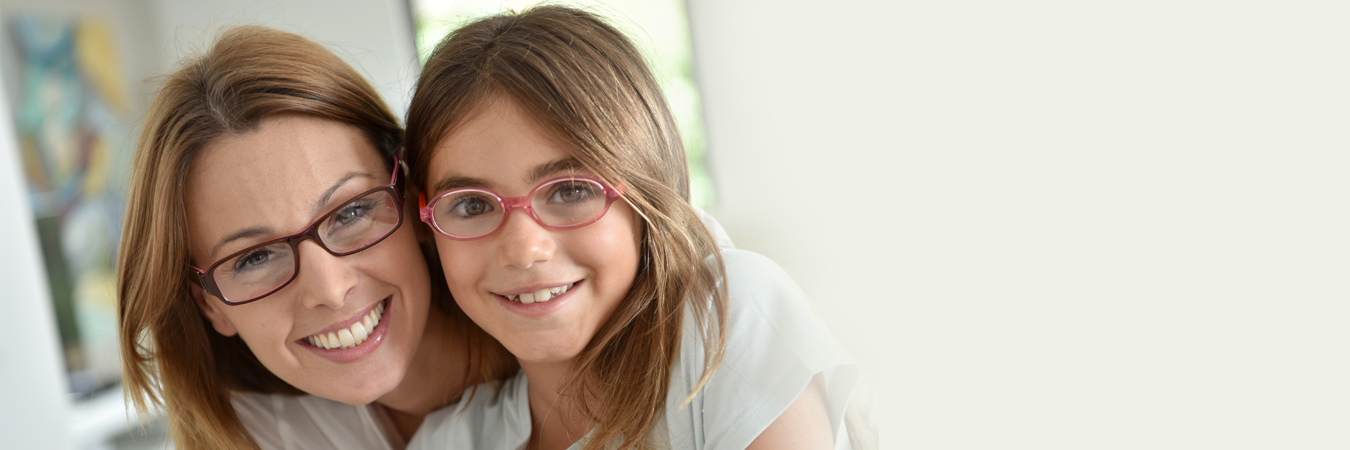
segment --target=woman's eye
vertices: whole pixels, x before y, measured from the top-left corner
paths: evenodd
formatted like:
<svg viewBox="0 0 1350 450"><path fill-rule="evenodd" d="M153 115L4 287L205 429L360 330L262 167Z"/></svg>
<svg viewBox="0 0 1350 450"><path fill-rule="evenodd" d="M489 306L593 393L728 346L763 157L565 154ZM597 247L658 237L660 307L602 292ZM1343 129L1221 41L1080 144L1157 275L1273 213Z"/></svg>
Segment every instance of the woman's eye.
<svg viewBox="0 0 1350 450"><path fill-rule="evenodd" d="M248 253L239 257L233 266L234 272L242 272L262 266L269 262L272 256L272 252L264 249L260 249Z"/></svg>
<svg viewBox="0 0 1350 450"><path fill-rule="evenodd" d="M363 217L367 215L372 208L365 202L354 202L341 209L334 214L334 220L337 224L346 226L358 221Z"/></svg>

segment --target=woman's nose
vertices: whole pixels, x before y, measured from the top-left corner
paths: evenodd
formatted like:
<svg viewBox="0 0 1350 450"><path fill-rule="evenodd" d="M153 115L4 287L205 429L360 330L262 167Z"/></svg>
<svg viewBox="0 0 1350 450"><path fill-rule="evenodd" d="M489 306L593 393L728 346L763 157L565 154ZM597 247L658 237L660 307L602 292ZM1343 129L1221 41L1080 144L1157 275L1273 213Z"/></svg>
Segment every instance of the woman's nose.
<svg viewBox="0 0 1350 450"><path fill-rule="evenodd" d="M310 309L325 306L339 310L345 303L347 296L351 295L358 281L357 273L350 265L351 261L345 258L332 255L312 240L307 240L299 244L300 267L293 284L300 284L301 292L299 293L305 307Z"/></svg>
<svg viewBox="0 0 1350 450"><path fill-rule="evenodd" d="M553 238L552 232L533 220L524 208L510 211L506 221L499 233L498 263L502 265L519 269L528 269L537 263L545 262L551 259L556 249L556 243Z"/></svg>

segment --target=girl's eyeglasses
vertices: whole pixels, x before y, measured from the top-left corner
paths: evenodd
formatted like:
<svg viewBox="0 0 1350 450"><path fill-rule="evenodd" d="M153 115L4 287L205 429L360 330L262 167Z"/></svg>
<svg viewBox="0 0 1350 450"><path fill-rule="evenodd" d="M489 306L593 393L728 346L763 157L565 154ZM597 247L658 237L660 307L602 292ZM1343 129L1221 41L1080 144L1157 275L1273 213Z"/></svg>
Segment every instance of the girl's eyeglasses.
<svg viewBox="0 0 1350 450"><path fill-rule="evenodd" d="M622 191L609 186L595 178L583 176L568 176L543 182L524 197L504 198L488 190L472 188L453 189L437 196L428 204L422 196L420 218L439 233L453 240L474 240L493 234L506 223L509 209L523 208L533 220L545 228L554 230L578 228L593 223L602 217L614 201L621 197Z"/></svg>
<svg viewBox="0 0 1350 450"><path fill-rule="evenodd" d="M393 175L389 184L375 187L356 196L320 217L300 232L274 239L231 254L208 266L205 270L188 265L195 275L195 279L206 292L222 299L226 304L237 305L258 300L283 288L298 276L299 266L298 244L308 239L314 239L321 247L334 256L344 256L359 252L378 243L393 233L402 223L402 191L397 188L399 161L395 156Z"/></svg>

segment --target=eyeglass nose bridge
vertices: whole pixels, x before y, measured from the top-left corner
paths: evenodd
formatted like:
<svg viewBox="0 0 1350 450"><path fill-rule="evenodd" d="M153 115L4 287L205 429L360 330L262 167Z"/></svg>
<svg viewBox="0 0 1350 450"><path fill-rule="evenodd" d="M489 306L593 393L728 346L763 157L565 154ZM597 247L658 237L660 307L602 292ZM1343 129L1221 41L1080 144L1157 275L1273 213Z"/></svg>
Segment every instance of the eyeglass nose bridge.
<svg viewBox="0 0 1350 450"><path fill-rule="evenodd" d="M526 196L506 198L498 197L503 209L501 221L493 231L495 232L505 226L512 211L517 208L523 209L527 216L537 224L547 229L551 229L552 227L544 223L536 214L532 205L533 192Z"/></svg>

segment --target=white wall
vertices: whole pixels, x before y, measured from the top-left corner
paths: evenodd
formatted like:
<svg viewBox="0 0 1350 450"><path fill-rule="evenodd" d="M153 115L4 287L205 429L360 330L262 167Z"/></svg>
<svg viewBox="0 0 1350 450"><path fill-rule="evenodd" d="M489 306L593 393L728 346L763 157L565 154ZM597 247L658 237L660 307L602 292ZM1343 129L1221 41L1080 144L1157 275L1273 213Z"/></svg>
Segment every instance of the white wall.
<svg viewBox="0 0 1350 450"><path fill-rule="evenodd" d="M413 34L405 0L364 1L360 0L277 0L269 1L247 0L151 0L158 15L156 29L168 61L175 61L185 55L198 53L213 40L220 28L232 25L257 24L299 33L326 45L362 73L375 87L401 120L404 116L419 68L413 43Z"/></svg>
<svg viewBox="0 0 1350 450"><path fill-rule="evenodd" d="M870 372L881 399L884 448L1347 448L1350 417L1350 325L1350 132L1350 31L1345 3L1328 1L949 2L688 0L718 203L714 211L739 245L776 258L821 304L824 314Z"/></svg>
<svg viewBox="0 0 1350 450"><path fill-rule="evenodd" d="M5 236L4 257L0 259L0 286L4 286L4 294L0 296L0 306L11 319L0 330L0 406L0 437L8 448L37 448L60 449L69 448L71 443L67 436L68 405L65 400L67 390L55 322L44 274L41 269L37 235L19 162L20 156L5 91L0 88L0 208L7 212L8 220L0 221L0 236Z"/></svg>

